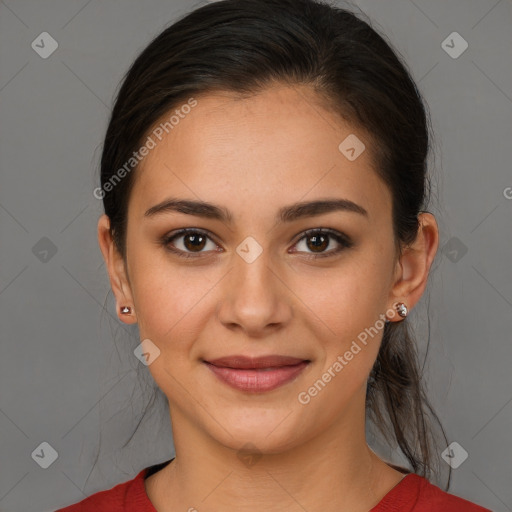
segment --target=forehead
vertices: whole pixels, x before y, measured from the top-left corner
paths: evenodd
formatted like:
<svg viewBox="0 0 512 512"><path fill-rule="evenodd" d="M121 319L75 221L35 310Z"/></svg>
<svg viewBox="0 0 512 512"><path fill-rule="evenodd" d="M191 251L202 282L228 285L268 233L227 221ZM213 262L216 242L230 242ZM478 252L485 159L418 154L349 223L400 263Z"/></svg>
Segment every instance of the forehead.
<svg viewBox="0 0 512 512"><path fill-rule="evenodd" d="M163 116L152 128L149 134L155 144L134 173L136 178L130 200L130 211L142 216L146 209L172 195L206 200L247 209L247 201L256 206L287 203L333 195L347 198L364 206L376 218L390 207L390 197L388 189L375 172L371 142L364 132L350 125L338 115L328 109L310 88L303 86L276 86L245 98L225 91L195 96L195 106L186 109L182 106L192 103L185 100ZM348 159L354 152L345 153L350 146L361 152L355 159Z"/></svg>

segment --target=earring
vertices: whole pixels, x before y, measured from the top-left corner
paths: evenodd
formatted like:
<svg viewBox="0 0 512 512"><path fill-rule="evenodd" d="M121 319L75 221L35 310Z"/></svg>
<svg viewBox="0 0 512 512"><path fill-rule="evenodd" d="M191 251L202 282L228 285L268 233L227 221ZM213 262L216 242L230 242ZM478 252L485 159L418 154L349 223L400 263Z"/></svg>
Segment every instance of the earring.
<svg viewBox="0 0 512 512"><path fill-rule="evenodd" d="M131 314L131 307L127 306L123 306L120 308L121 314L123 314L127 315Z"/></svg>
<svg viewBox="0 0 512 512"><path fill-rule="evenodd" d="M406 305L404 303L400 302L396 304L396 309L399 315L403 318L405 318L406 317L408 313L408 309Z"/></svg>

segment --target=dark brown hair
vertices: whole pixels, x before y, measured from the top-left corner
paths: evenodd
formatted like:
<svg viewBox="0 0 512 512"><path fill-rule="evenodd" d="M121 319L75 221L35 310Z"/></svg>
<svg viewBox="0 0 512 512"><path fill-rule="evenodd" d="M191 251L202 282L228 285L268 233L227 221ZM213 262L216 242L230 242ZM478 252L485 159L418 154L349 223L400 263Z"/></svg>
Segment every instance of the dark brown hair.
<svg viewBox="0 0 512 512"><path fill-rule="evenodd" d="M218 90L244 94L253 94L276 83L310 86L322 101L326 102L347 121L367 133L376 171L391 190L393 227L397 254L415 239L419 225L418 214L426 208L430 193L430 180L426 169L431 137L428 110L399 53L363 17L343 8L313 0L224 0L205 5L191 12L161 32L138 56L128 71L119 90L105 137L101 161L101 184L104 209L111 222L111 232L119 252L125 257L127 210L137 166L113 184L112 178L142 145L150 129L167 113L192 97ZM444 431L426 396L414 338L410 332L409 319L386 324L380 350L367 385L367 417L380 429L390 446L397 445L414 472L431 479L438 450L434 433L434 423L439 427L446 442ZM450 485L450 472L445 490Z"/></svg>

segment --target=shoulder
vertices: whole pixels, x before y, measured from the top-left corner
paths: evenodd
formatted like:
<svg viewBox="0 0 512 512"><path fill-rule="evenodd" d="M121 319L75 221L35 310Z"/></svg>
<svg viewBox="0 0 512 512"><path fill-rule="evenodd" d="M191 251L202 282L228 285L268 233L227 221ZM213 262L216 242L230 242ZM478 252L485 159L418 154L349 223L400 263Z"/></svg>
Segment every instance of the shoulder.
<svg viewBox="0 0 512 512"><path fill-rule="evenodd" d="M397 510L403 510L409 512L437 512L449 510L451 512L493 512L488 509L457 496L444 491L437 486L431 483L425 478L417 474L411 473L406 476L385 498L391 497L394 505L398 502L403 505ZM396 510L393 508L387 508L376 508L375 512L379 511Z"/></svg>
<svg viewBox="0 0 512 512"><path fill-rule="evenodd" d="M119 484L107 490L101 491L94 494L77 503L71 505L57 510L54 512L156 512L146 492L144 479L155 473L170 463L174 459L170 459L148 467L142 470L132 479Z"/></svg>
<svg viewBox="0 0 512 512"><path fill-rule="evenodd" d="M103 511L114 512L155 512L145 491L144 483L144 479L150 468L145 468L138 473L133 479L118 484L107 490L101 491L94 494L77 503L71 505L57 510L54 512L99 512Z"/></svg>

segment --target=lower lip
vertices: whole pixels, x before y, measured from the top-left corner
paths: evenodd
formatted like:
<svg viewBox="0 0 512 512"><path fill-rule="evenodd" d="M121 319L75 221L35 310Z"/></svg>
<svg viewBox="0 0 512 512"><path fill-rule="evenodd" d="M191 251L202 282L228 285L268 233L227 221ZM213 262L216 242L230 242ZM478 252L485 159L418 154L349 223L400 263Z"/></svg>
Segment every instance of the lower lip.
<svg viewBox="0 0 512 512"><path fill-rule="evenodd" d="M304 361L296 365L277 367L270 369L238 369L216 366L205 362L206 366L221 380L232 387L247 392L261 392L270 391L287 383L295 378L306 368L309 363L308 361Z"/></svg>

